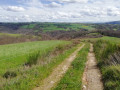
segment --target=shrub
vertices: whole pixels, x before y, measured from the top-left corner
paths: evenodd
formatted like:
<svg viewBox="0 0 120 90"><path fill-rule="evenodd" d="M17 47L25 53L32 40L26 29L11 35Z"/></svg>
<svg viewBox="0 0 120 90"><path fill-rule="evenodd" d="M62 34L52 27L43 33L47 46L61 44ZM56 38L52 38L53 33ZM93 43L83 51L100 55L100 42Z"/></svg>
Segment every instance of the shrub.
<svg viewBox="0 0 120 90"><path fill-rule="evenodd" d="M28 55L27 59L27 63L25 65L31 66L37 64L37 63L40 53L39 51L35 52L34 52Z"/></svg>
<svg viewBox="0 0 120 90"><path fill-rule="evenodd" d="M2 76L7 79L8 78L12 78L17 76L18 75L14 72L12 71L8 71Z"/></svg>
<svg viewBox="0 0 120 90"><path fill-rule="evenodd" d="M57 51L65 50L64 49L65 46L61 45L58 45L56 48Z"/></svg>

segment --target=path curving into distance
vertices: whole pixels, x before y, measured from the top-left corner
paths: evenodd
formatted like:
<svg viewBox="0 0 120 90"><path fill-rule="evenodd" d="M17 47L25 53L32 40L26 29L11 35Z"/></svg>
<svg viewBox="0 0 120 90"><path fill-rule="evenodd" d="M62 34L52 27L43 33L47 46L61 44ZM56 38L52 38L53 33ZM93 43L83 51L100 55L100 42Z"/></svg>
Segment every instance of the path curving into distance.
<svg viewBox="0 0 120 90"><path fill-rule="evenodd" d="M90 44L90 50L88 54L88 61L87 61L85 70L83 76L83 81L82 79L83 83L83 87L82 90L103 90L103 84L101 80L101 74L99 69L98 69L96 60L95 55L93 51L93 44Z"/></svg>
<svg viewBox="0 0 120 90"><path fill-rule="evenodd" d="M53 88L56 84L57 86L57 84L64 75L70 66L74 59L75 59L78 52L79 51L83 48L85 44L84 44L75 51L66 59L59 65L57 66L51 74L51 75L47 77L47 78L43 80L43 84L39 87L37 87L34 89L32 90L51 90L51 88Z"/></svg>

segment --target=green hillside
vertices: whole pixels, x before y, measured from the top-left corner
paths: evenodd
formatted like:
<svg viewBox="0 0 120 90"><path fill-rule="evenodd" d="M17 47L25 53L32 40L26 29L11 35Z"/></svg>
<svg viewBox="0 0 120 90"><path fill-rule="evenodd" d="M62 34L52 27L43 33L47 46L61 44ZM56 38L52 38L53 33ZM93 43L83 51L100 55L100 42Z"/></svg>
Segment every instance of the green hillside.
<svg viewBox="0 0 120 90"><path fill-rule="evenodd" d="M66 31L71 30L79 30L83 29L90 30L94 30L94 29L93 25L86 24L72 23L36 23L38 24L33 24L25 25L21 26L21 28L28 29L35 29L33 30L37 31L41 30L45 32L48 31L62 30Z"/></svg>

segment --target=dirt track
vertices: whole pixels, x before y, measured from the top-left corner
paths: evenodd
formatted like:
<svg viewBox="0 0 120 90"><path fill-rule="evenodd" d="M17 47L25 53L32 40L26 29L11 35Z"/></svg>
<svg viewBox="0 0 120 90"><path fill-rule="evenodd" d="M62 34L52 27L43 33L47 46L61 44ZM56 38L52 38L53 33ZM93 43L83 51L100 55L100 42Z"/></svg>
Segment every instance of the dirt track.
<svg viewBox="0 0 120 90"><path fill-rule="evenodd" d="M93 46L91 43L90 48L90 52L88 54L88 61L87 61L85 70L83 76L83 89L81 90L103 90L103 84L101 80L101 74L97 66L97 65L94 53L93 52Z"/></svg>
<svg viewBox="0 0 120 90"><path fill-rule="evenodd" d="M74 52L68 57L70 58L68 58L61 63L61 64L56 67L58 68L55 68L53 72L52 72L50 76L43 80L43 84L39 87L38 87L33 90L49 90L53 87L59 82L61 78L65 73L68 69L74 59L75 59L78 52L79 51L84 47L84 44L80 47Z"/></svg>

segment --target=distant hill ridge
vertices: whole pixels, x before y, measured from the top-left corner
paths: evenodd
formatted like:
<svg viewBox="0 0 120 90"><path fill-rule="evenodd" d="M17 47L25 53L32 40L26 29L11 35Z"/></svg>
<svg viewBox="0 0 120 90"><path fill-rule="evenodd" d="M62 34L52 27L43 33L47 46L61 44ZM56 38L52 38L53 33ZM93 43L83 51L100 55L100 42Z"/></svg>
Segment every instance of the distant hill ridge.
<svg viewBox="0 0 120 90"><path fill-rule="evenodd" d="M120 21L110 21L112 22L108 22L105 24L120 24Z"/></svg>

